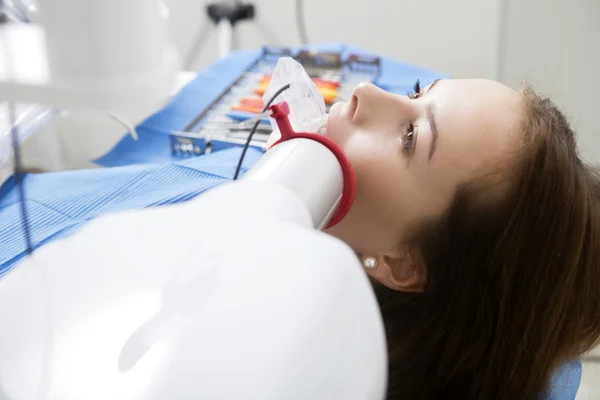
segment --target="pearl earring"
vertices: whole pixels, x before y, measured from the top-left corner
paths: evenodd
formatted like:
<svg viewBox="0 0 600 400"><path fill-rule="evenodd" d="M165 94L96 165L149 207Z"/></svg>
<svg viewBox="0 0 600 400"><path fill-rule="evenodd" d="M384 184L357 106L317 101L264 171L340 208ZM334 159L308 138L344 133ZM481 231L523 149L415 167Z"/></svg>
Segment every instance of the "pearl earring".
<svg viewBox="0 0 600 400"><path fill-rule="evenodd" d="M363 264L366 269L373 270L377 268L377 259L374 257L367 257L363 259Z"/></svg>

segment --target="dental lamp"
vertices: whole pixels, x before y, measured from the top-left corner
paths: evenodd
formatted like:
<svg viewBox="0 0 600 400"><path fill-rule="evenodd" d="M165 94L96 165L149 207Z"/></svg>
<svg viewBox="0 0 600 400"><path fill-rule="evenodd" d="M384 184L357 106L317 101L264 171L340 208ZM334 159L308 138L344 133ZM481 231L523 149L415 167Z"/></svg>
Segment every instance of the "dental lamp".
<svg viewBox="0 0 600 400"><path fill-rule="evenodd" d="M92 221L74 234L38 248L0 281L0 400L41 399L265 399L318 399L377 400L385 397L387 373L386 343L381 316L371 285L351 248L319 230L342 220L352 204L355 184L351 165L335 144L322 135L295 132L288 120L290 109L285 102L270 106L269 115L277 124L282 137L240 180L225 184L185 203L103 216ZM30 70L18 71L18 81L3 81L0 91L3 96L26 101L45 100L51 104L76 105L128 111L126 99L140 101L134 108L148 106L168 89L166 72L172 65L160 34L152 34L157 41L141 51L154 67L137 64L126 54L147 41L139 33L119 44L109 15L122 22L120 11L132 14L137 5L143 31L149 28L149 21L159 22L158 12L144 0L91 2L49 0L45 3L74 6L75 15L95 20L93 29L83 28L86 38L116 45L118 50L99 46L99 53L122 53L130 62L110 60L96 67L88 60L75 60L75 53L65 55L76 64L55 59L70 46L86 40L66 37L67 31L55 26L57 33L28 32L46 40L50 63L45 77ZM143 69L147 74L127 83L127 94L115 84L135 77ZM44 16L65 17L58 9ZM149 76L159 77L153 88ZM86 25L83 20L68 26Z"/></svg>
<svg viewBox="0 0 600 400"><path fill-rule="evenodd" d="M92 1L70 0L40 0L39 5L39 16L42 24L0 24L0 102L7 101L51 105L60 109L88 109L114 112L129 120L137 120L158 108L171 93L177 67L176 51L169 45L166 17L159 1L136 0L112 0Z"/></svg>

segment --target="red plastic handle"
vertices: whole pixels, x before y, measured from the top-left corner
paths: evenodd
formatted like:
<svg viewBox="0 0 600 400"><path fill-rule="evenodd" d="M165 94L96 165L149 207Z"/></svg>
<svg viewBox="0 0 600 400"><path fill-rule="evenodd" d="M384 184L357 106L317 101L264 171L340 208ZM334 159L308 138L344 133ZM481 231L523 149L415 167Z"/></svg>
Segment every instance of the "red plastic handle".
<svg viewBox="0 0 600 400"><path fill-rule="evenodd" d="M343 188L342 197L338 206L335 212L326 228L331 228L341 221L349 212L353 204L356 193L356 176L350 161L346 155L337 144L327 137L316 133L300 132L295 132L292 127L288 117L290 112L287 102L283 102L269 107L270 116L276 120L282 137L274 143L273 146L293 138L300 138L313 140L325 146L334 154L341 166L343 175Z"/></svg>

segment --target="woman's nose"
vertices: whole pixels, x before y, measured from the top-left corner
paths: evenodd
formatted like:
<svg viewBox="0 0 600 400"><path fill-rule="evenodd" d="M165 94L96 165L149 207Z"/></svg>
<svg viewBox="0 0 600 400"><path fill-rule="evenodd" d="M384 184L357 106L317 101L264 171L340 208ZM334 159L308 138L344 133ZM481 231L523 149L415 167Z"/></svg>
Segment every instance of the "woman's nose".
<svg viewBox="0 0 600 400"><path fill-rule="evenodd" d="M356 110L354 116L354 121L359 124L363 123L367 123L374 120L380 121L392 118L395 119L400 115L404 115L410 117L412 106L409 99L402 96L398 96L385 91L370 83L361 83L354 89L353 93L354 101L356 101Z"/></svg>

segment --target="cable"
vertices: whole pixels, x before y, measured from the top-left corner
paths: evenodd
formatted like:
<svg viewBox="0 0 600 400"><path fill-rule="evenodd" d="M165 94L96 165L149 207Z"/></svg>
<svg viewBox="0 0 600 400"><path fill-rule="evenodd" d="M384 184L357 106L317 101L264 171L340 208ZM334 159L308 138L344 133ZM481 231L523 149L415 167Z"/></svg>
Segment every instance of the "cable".
<svg viewBox="0 0 600 400"><path fill-rule="evenodd" d="M29 217L26 203L20 152L18 131L15 104L12 100L7 103L8 111L8 120L10 128L14 161L14 172L20 207L20 211L28 255L33 252L33 248L29 221ZM4 56L7 61L8 74L11 79L13 78L13 71L12 56L8 42L4 43L5 52ZM4 0L0 0L0 5L4 8L6 4Z"/></svg>
<svg viewBox="0 0 600 400"><path fill-rule="evenodd" d="M304 7L303 0L295 0L296 10L296 22L299 33L300 41L302 45L308 45L309 43L307 32L305 16L304 15Z"/></svg>
<svg viewBox="0 0 600 400"><path fill-rule="evenodd" d="M113 112L108 112L107 115L112 119L117 122L125 129L129 132L133 139L137 141L138 140L138 136L137 131L134 125L123 118L121 117L117 114Z"/></svg>
<svg viewBox="0 0 600 400"><path fill-rule="evenodd" d="M16 120L15 115L14 104L11 100L8 105L9 111L9 122L11 125L11 132L14 162L14 172L19 199L21 217L23 224L24 234L26 242L27 252L29 254L33 253L33 248L30 229L28 212L26 204L25 193L21 163L21 156L20 152Z"/></svg>
<svg viewBox="0 0 600 400"><path fill-rule="evenodd" d="M261 121L259 119L253 126L249 134L241 154L234 176L233 181L237 180L242 166L245 155L249 147L251 141ZM264 113L273 102L279 95L290 87L289 83L278 90L269 100L264 106L261 113Z"/></svg>

